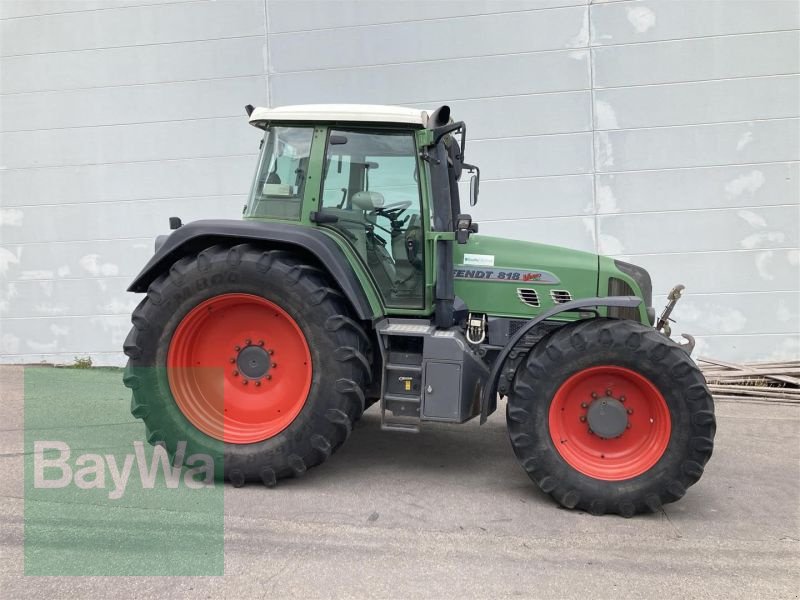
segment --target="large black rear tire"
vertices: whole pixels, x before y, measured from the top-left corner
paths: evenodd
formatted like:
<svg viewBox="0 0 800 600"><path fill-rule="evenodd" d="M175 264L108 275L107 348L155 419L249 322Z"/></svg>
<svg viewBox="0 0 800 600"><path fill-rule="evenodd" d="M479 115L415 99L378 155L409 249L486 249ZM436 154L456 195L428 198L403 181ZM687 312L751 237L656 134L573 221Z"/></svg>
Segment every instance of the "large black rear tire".
<svg viewBox="0 0 800 600"><path fill-rule="evenodd" d="M290 253L243 244L231 247L216 245L193 256L182 258L150 285L146 296L132 314L133 327L123 348L129 359L123 382L132 390L131 413L145 422L147 439L151 444L163 444L172 455L180 442L187 442L185 457L200 453L225 458L215 466L215 474L241 486L245 481L259 481L271 486L280 478L299 475L328 458L350 435L353 423L364 410L364 387L370 378L369 341L362 327L352 318L347 302L325 273ZM268 388L282 377L288 365L278 358L279 349L271 359L266 353L270 346L282 342L261 323L259 305L274 307L274 317L284 316L285 323L296 324L298 344L307 348L310 364L295 365L293 373L307 372L307 387L284 380L284 385L301 390L297 413L290 422L274 421L284 429L259 435L258 423L232 441L221 421L228 416L228 398L218 414L213 404L196 399L200 408L190 410L193 390L201 390L193 380L180 388L174 367L176 355L183 361L214 369L226 389L243 395L245 389L254 403L275 401ZM219 299L248 299L245 323L255 309L253 340L225 341L225 356L220 358L213 347L204 354L190 342L204 339L202 313L226 309ZM247 382L240 353L249 348L246 358L256 365L262 357L267 360ZM183 331L193 323L183 354L170 345L186 333L175 334L183 322ZM228 321L216 329L223 335L232 315L227 314ZM219 434L215 433L213 418L218 418ZM257 335L268 341L258 346Z"/></svg>
<svg viewBox="0 0 800 600"><path fill-rule="evenodd" d="M507 404L507 421L511 444L520 462L534 483L565 507L582 509L595 514L614 513L629 517L639 512L654 512L683 496L689 487L698 481L712 453L715 430L714 405L703 376L685 350L656 331L635 321L598 318L566 325L541 339L518 368Z"/></svg>

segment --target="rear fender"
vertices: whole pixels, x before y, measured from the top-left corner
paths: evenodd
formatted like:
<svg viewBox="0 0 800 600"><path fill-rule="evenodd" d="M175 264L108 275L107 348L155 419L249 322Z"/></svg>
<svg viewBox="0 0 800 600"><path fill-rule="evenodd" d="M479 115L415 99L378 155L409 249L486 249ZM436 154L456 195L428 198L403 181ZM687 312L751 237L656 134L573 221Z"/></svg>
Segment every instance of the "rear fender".
<svg viewBox="0 0 800 600"><path fill-rule="evenodd" d="M201 220L189 223L174 231L157 249L154 255L129 286L128 291L141 293L146 292L150 283L181 257L198 252L215 244L259 243L263 245L277 245L312 255L328 272L349 301L359 319L370 321L377 317L370 303L366 293L343 252L336 242L320 230L305 226L273 222L226 220Z"/></svg>

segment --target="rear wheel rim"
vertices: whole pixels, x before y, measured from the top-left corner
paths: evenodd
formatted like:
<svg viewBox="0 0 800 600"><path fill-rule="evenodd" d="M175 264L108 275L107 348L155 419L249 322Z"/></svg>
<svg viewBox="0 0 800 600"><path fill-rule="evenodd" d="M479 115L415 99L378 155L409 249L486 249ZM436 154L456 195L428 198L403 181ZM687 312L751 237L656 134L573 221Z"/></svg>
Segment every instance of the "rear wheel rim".
<svg viewBox="0 0 800 600"><path fill-rule="evenodd" d="M288 427L304 407L312 381L312 362L305 335L292 317L278 305L260 296L242 293L221 294L199 304L184 317L173 334L167 355L168 381L177 406L190 423L205 434L228 443L243 444L259 442L273 437Z"/></svg>
<svg viewBox="0 0 800 600"><path fill-rule="evenodd" d="M666 451L671 436L671 420L668 406L663 396L651 381L635 371L617 366L599 366L582 370L568 378L557 390L549 409L549 427L551 439L557 451L568 464L580 473L596 479L611 481L625 480L641 475L653 467ZM592 421L603 435L591 430Z"/></svg>

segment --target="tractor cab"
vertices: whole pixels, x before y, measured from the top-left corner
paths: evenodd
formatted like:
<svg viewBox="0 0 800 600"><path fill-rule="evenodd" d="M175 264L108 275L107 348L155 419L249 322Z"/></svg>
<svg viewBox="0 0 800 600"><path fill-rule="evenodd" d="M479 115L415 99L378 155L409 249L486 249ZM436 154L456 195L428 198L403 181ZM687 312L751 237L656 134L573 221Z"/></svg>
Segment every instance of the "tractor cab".
<svg viewBox="0 0 800 600"><path fill-rule="evenodd" d="M453 225L460 213L457 182L462 169L462 150L452 133L466 130L463 123L451 124L447 107L432 112L398 107L350 105L328 105L253 109L249 122L265 131L259 166L245 211L245 218L309 222L325 229L354 250L379 291L383 305L389 309L428 311L434 300L431 286L426 287L426 263L434 270L426 241L432 231L454 232ZM433 157L441 137L446 137L444 160ZM448 128L435 141L437 125ZM427 282L432 284L435 276L429 272ZM438 203L436 190L445 195Z"/></svg>

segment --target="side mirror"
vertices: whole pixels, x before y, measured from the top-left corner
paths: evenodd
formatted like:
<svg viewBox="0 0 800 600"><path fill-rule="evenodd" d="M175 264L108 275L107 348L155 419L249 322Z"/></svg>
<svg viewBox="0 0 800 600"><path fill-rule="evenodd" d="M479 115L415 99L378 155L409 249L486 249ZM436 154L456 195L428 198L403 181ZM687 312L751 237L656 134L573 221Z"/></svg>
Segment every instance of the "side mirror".
<svg viewBox="0 0 800 600"><path fill-rule="evenodd" d="M477 175L472 175L470 179L470 186L469 203L472 208L477 204L478 197L478 193L479 181Z"/></svg>
<svg viewBox="0 0 800 600"><path fill-rule="evenodd" d="M463 167L469 171L474 173L470 179L470 184L469 203L471 207L476 205L478 201L480 178L480 171L478 167L464 163Z"/></svg>

